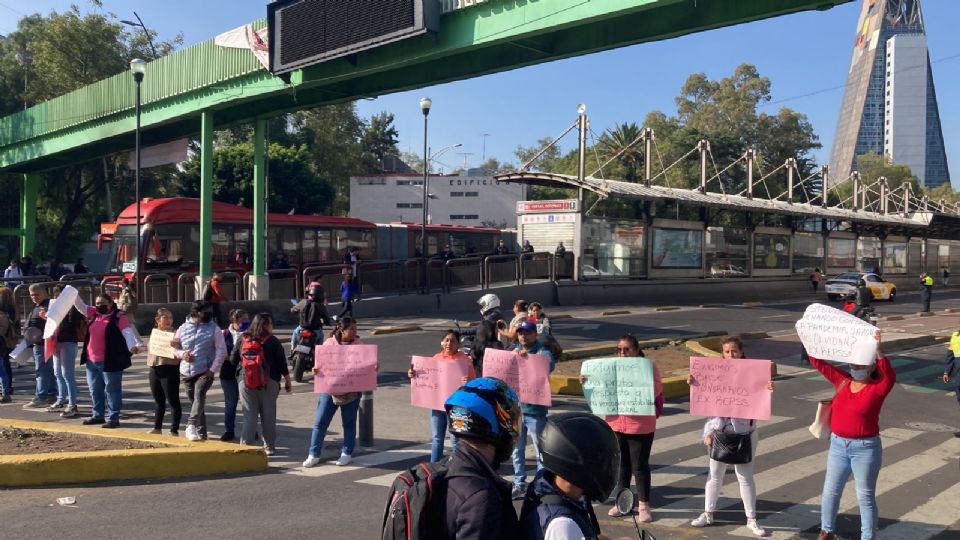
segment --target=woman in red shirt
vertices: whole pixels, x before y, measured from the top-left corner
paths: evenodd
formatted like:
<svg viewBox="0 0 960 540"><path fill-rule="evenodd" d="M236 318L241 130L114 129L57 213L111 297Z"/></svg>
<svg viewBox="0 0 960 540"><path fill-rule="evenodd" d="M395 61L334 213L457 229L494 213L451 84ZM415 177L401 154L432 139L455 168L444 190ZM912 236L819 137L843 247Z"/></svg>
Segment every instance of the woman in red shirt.
<svg viewBox="0 0 960 540"><path fill-rule="evenodd" d="M896 375L890 362L880 351L881 335L877 330L877 358L874 364L867 366L849 364L848 373L812 356L809 361L836 387L836 394L833 400L830 427L832 432L821 504L821 529L817 540L836 540L835 523L844 487L851 473L854 477L861 518L861 540L874 540L877 526L878 512L875 494L877 480L882 460L882 446L879 434L879 414L884 401L896 383Z"/></svg>

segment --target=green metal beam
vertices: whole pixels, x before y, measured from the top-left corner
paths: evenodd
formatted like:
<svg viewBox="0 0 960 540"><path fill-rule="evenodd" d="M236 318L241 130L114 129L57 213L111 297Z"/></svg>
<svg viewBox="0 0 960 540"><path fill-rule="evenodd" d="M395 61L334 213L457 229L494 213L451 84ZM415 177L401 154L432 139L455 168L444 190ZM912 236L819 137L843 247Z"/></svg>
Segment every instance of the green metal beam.
<svg viewBox="0 0 960 540"><path fill-rule="evenodd" d="M32 174L23 174L23 185L21 199L21 209L20 213L21 225L21 257L25 257L34 251L36 235L36 226L37 204L40 182L40 176Z"/></svg>
<svg viewBox="0 0 960 540"><path fill-rule="evenodd" d="M201 203L200 224L200 249L199 274L201 279L205 284L212 276L212 257L213 171L213 142L214 132L213 114L209 111L203 111L201 115L201 180L200 199Z"/></svg>
<svg viewBox="0 0 960 540"><path fill-rule="evenodd" d="M0 236L14 236L18 237L18 238L22 236L22 229L18 228L0 228Z"/></svg>
<svg viewBox="0 0 960 540"><path fill-rule="evenodd" d="M336 59L292 73L292 88L263 70L250 68L248 52L212 46L212 40L149 64L145 80L146 101L143 113L144 145L198 133L196 118L201 110L213 114L217 127L249 121L261 116L451 81L638 43L653 41L805 10L830 8L853 0L625 0L592 2L580 0L497 0L444 14L436 41L424 35L359 53L350 59ZM23 172L46 170L132 147L133 107L129 102L129 76L123 74L58 98L57 107L41 105L0 120L0 170ZM105 102L93 111L86 102L95 98ZM91 94L95 86L107 95L97 97ZM203 76L185 76L199 71Z"/></svg>
<svg viewBox="0 0 960 540"><path fill-rule="evenodd" d="M253 273L257 276L265 275L267 255L266 250L266 168L265 143L266 119L258 118L255 123L254 132L254 191L253 252Z"/></svg>

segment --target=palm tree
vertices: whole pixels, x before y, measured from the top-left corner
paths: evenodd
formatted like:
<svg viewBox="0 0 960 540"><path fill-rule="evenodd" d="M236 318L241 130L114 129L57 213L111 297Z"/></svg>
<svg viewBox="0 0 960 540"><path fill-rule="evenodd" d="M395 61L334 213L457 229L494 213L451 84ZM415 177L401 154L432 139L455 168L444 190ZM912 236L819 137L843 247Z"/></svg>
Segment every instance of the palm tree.
<svg viewBox="0 0 960 540"><path fill-rule="evenodd" d="M634 122L622 124L615 124L614 128L606 130L601 136L599 143L603 153L606 158L619 154L616 160L625 169L627 181L634 182L638 180L637 174L642 162L642 150L637 144L643 130Z"/></svg>

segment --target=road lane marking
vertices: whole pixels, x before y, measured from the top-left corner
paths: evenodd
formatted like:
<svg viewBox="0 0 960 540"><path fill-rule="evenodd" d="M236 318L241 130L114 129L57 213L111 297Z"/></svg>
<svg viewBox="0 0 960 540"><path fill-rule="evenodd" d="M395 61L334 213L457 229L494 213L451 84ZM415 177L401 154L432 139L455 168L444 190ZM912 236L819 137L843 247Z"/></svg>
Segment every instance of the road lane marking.
<svg viewBox="0 0 960 540"><path fill-rule="evenodd" d="M955 483L954 485L932 498L922 505L898 517L898 523L892 525L880 530L877 536L882 539L899 539L924 540L940 534L957 521L957 502L960 498L960 483Z"/></svg>

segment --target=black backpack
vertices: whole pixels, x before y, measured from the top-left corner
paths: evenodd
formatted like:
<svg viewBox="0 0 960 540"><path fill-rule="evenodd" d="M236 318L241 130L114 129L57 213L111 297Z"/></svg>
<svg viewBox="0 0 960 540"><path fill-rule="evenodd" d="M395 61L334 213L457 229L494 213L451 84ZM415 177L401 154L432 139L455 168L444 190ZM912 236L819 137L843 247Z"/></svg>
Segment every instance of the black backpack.
<svg viewBox="0 0 960 540"><path fill-rule="evenodd" d="M392 484L382 522L382 540L410 540L439 538L443 535L446 495L447 459L434 463L421 463L399 474Z"/></svg>

